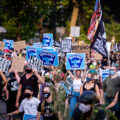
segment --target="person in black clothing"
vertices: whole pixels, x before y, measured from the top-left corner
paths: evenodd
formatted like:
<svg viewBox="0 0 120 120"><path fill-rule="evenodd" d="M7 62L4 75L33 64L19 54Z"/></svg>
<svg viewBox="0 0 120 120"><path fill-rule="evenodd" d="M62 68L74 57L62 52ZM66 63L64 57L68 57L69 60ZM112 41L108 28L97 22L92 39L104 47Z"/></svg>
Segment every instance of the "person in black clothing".
<svg viewBox="0 0 120 120"><path fill-rule="evenodd" d="M97 95L99 99L101 104L103 103L100 93L100 91L98 86L95 82L94 84L94 79L95 79L93 74L89 73L88 73L87 77L88 76L86 80L87 80L81 87L80 91L80 95L82 95L84 91L92 90L92 91L96 92Z"/></svg>
<svg viewBox="0 0 120 120"><path fill-rule="evenodd" d="M40 77L39 74L37 72L33 72L31 68L27 67L26 67L25 71L26 73L21 77L18 91L16 101L16 107L19 108L19 102L20 104L23 99L24 99L25 95L24 97L24 91L26 86L30 86L34 89L33 92L33 96L36 97L38 96L38 92L39 88L38 89L38 84L44 82L42 79L41 75Z"/></svg>
<svg viewBox="0 0 120 120"><path fill-rule="evenodd" d="M6 77L5 76L1 70L0 73L0 112L1 114L5 114L6 112L6 106L4 101L2 97L2 90L5 85L6 85L7 81Z"/></svg>
<svg viewBox="0 0 120 120"><path fill-rule="evenodd" d="M84 93L80 96L79 100L80 104L79 105L75 110L73 114L72 120L104 120L105 118L105 112L103 110L99 110L97 114L93 111L95 110L95 105L98 101L96 94L94 91L88 90L90 91L88 91L82 92Z"/></svg>
<svg viewBox="0 0 120 120"><path fill-rule="evenodd" d="M5 85L6 85L7 81L6 77L5 76L1 70L0 72L0 99L2 99L2 90Z"/></svg>
<svg viewBox="0 0 120 120"><path fill-rule="evenodd" d="M14 111L18 108L15 107L16 98L15 100L17 93L19 84L17 80L14 72L12 71L10 74L10 78L7 84L6 97L7 95L7 113L9 113Z"/></svg>
<svg viewBox="0 0 120 120"><path fill-rule="evenodd" d="M62 120L62 116L61 115L58 111L57 102L57 95L55 91L55 88L52 86L48 87L47 85L46 87L44 87L43 91L44 97L44 101L43 99L42 103L39 104L38 109L37 120L40 120L42 114L43 117L43 120Z"/></svg>

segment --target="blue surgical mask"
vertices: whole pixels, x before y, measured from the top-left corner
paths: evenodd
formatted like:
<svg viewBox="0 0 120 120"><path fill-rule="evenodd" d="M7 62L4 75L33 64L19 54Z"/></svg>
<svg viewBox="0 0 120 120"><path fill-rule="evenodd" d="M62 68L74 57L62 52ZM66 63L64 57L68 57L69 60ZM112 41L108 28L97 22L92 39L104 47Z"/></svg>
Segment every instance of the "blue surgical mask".
<svg viewBox="0 0 120 120"><path fill-rule="evenodd" d="M86 78L87 83L88 82L92 80L91 78Z"/></svg>
<svg viewBox="0 0 120 120"><path fill-rule="evenodd" d="M114 71L110 71L110 75L114 75L116 73Z"/></svg>
<svg viewBox="0 0 120 120"><path fill-rule="evenodd" d="M49 75L50 79L52 79L54 77L51 75Z"/></svg>

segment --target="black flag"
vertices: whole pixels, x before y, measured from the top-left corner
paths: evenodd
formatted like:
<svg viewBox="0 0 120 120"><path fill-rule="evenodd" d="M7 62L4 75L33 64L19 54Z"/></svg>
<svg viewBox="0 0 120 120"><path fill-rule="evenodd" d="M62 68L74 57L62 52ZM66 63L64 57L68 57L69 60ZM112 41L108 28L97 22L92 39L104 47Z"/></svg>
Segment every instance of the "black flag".
<svg viewBox="0 0 120 120"><path fill-rule="evenodd" d="M99 22L99 24L95 35L93 41L91 45L91 49L92 49L101 54L102 56L107 58L108 57L106 43L107 39L106 38L106 33L105 32L103 20L101 19Z"/></svg>
<svg viewBox="0 0 120 120"><path fill-rule="evenodd" d="M107 42L106 35L105 31L104 24L102 17L102 12L100 2L100 0L96 0L94 11L94 12L91 19L90 26L88 31L88 35L87 37L90 41L91 39L92 44L91 42L91 49L92 49L97 52L101 54L102 56L107 58L108 57L106 43Z"/></svg>

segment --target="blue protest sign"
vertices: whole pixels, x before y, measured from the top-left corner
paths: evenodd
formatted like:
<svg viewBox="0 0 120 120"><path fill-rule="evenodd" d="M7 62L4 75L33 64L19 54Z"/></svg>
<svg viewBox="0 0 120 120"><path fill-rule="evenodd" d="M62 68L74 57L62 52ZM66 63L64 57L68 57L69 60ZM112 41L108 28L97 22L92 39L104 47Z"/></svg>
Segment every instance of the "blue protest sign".
<svg viewBox="0 0 120 120"><path fill-rule="evenodd" d="M42 43L43 47L52 47L53 45L53 34L45 33L43 35L43 45Z"/></svg>
<svg viewBox="0 0 120 120"><path fill-rule="evenodd" d="M67 53L66 65L66 69L70 70L74 70L79 69L77 70L81 69L85 69L85 56L87 56L83 53L77 53L79 54L75 53Z"/></svg>
<svg viewBox="0 0 120 120"><path fill-rule="evenodd" d="M3 41L5 44L5 49L8 49L13 48L13 40L11 40L3 39Z"/></svg>
<svg viewBox="0 0 120 120"><path fill-rule="evenodd" d="M59 64L58 60L58 56L57 51L48 51L50 52L41 51L37 50L37 58L43 61L43 65L46 66L53 66L51 65L56 66L60 65Z"/></svg>
<svg viewBox="0 0 120 120"><path fill-rule="evenodd" d="M29 60L30 58L30 56L37 57L37 47L33 47L27 46L26 49L26 59Z"/></svg>
<svg viewBox="0 0 120 120"><path fill-rule="evenodd" d="M102 70L102 80L104 81L110 74L109 68L108 70Z"/></svg>
<svg viewBox="0 0 120 120"><path fill-rule="evenodd" d="M40 48L42 47L42 43L33 43L33 46Z"/></svg>
<svg viewBox="0 0 120 120"><path fill-rule="evenodd" d="M45 47L41 48L38 48L39 51L49 52L52 51L50 52L55 51L55 49L50 47Z"/></svg>
<svg viewBox="0 0 120 120"><path fill-rule="evenodd" d="M23 116L23 120L36 120L37 117L34 115L30 115L26 114Z"/></svg>

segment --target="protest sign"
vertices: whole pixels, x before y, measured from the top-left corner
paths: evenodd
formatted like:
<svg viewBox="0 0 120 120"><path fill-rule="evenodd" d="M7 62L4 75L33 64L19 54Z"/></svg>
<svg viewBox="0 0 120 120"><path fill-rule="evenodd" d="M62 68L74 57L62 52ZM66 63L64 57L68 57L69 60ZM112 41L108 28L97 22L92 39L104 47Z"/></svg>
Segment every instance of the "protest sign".
<svg viewBox="0 0 120 120"><path fill-rule="evenodd" d="M45 33L43 35L43 41L42 46L45 47L52 47L53 45L53 34Z"/></svg>
<svg viewBox="0 0 120 120"><path fill-rule="evenodd" d="M26 44L25 40L22 41L14 42L14 49L17 50L25 49L26 48Z"/></svg>
<svg viewBox="0 0 120 120"><path fill-rule="evenodd" d="M15 56L12 61L11 69L12 71L17 70L19 72L23 72L23 70L25 62L25 58L17 56Z"/></svg>
<svg viewBox="0 0 120 120"><path fill-rule="evenodd" d="M61 57L61 47L55 47L55 51L57 51L59 57L60 55Z"/></svg>
<svg viewBox="0 0 120 120"><path fill-rule="evenodd" d="M77 53L79 54L71 53L67 53L66 65L66 69L69 70L76 70L77 68L77 70L81 69L85 69L85 54L83 53Z"/></svg>
<svg viewBox="0 0 120 120"><path fill-rule="evenodd" d="M38 59L31 56L28 62L28 67L29 67L34 70L38 70L37 71L39 74L41 71L42 65L42 61Z"/></svg>
<svg viewBox="0 0 120 120"><path fill-rule="evenodd" d="M42 43L33 43L33 46L40 48L42 47Z"/></svg>
<svg viewBox="0 0 120 120"><path fill-rule="evenodd" d="M69 53L71 52L72 42L72 38L71 37L67 37L62 40L61 49L62 52Z"/></svg>
<svg viewBox="0 0 120 120"><path fill-rule="evenodd" d="M70 36L73 37L79 37L80 35L80 26L71 26Z"/></svg>
<svg viewBox="0 0 120 120"><path fill-rule="evenodd" d="M8 49L13 48L13 40L11 40L3 39L3 41L5 44L5 49Z"/></svg>
<svg viewBox="0 0 120 120"><path fill-rule="evenodd" d="M8 72L9 69L11 65L11 61L3 58L0 58L0 70L3 72Z"/></svg>
<svg viewBox="0 0 120 120"><path fill-rule="evenodd" d="M57 51L50 51L48 52L40 51L38 49L37 54L37 58L43 61L43 65L46 66L53 66L51 65L55 66L58 66L59 64L58 60L58 56Z"/></svg>
<svg viewBox="0 0 120 120"><path fill-rule="evenodd" d="M78 45L72 46L72 53L86 53L86 59L89 59L90 57L90 45L84 44L80 45Z"/></svg>
<svg viewBox="0 0 120 120"><path fill-rule="evenodd" d="M37 48L38 50L46 52L53 51L55 51L55 49L50 47L45 47L41 48Z"/></svg>
<svg viewBox="0 0 120 120"><path fill-rule="evenodd" d="M23 119L24 120L36 120L38 118L34 115L32 115L24 114Z"/></svg>
<svg viewBox="0 0 120 120"><path fill-rule="evenodd" d="M108 70L102 70L102 77L103 83L105 79L110 75L110 71Z"/></svg>
<svg viewBox="0 0 120 120"><path fill-rule="evenodd" d="M37 49L38 48L34 47L27 46L26 49L26 60L29 60L30 58L30 56L37 57Z"/></svg>
<svg viewBox="0 0 120 120"><path fill-rule="evenodd" d="M4 51L5 45L5 43L0 41L0 50L3 51Z"/></svg>

